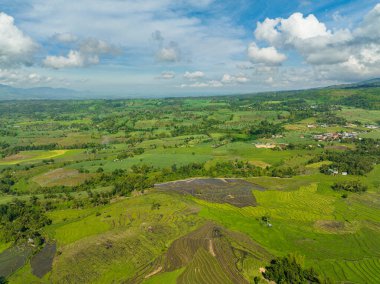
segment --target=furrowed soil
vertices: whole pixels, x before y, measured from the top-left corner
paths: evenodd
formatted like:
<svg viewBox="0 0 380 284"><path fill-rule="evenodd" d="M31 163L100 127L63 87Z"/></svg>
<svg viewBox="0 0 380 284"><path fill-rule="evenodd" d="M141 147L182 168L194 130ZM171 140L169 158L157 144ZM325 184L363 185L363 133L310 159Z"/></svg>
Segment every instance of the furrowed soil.
<svg viewBox="0 0 380 284"><path fill-rule="evenodd" d="M239 179L222 179L205 178L201 179L193 179L170 182L155 185L155 188L161 190L177 192L183 194L188 194L200 199L211 202L220 203L227 203L240 208L248 206L256 206L256 199L252 192L254 190L264 191L265 188L247 181Z"/></svg>
<svg viewBox="0 0 380 284"><path fill-rule="evenodd" d="M40 278L41 278L46 274L51 271L54 258L56 251L56 244L54 243L52 244L46 244L42 250L38 253L32 257L31 261L32 273L36 276Z"/></svg>

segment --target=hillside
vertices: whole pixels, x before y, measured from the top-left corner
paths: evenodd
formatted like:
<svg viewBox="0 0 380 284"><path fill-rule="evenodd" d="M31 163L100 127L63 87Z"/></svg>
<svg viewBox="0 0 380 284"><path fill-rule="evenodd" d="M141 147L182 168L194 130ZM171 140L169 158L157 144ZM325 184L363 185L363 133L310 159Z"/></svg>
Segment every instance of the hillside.
<svg viewBox="0 0 380 284"><path fill-rule="evenodd" d="M296 278L309 283L380 283L380 117L378 88L362 88L356 89L324 89L255 95L191 98L110 100L88 100L0 101L0 275L10 283L265 283L285 278L292 283Z"/></svg>

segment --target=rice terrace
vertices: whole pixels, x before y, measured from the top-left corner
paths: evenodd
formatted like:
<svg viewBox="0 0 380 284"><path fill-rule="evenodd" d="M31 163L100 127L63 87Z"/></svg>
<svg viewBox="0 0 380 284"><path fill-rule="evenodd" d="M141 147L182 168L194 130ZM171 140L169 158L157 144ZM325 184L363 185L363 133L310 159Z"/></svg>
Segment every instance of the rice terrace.
<svg viewBox="0 0 380 284"><path fill-rule="evenodd" d="M380 23L380 3L373 1L316 1L180 0L148 0L16 1L4 0L0 6L0 284L117 284L373 284L380 283Z"/></svg>

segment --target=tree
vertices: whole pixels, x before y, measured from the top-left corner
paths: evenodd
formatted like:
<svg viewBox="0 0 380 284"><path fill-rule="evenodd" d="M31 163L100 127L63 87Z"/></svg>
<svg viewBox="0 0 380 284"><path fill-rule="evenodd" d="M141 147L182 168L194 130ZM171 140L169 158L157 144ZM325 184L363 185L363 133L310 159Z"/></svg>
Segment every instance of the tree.
<svg viewBox="0 0 380 284"><path fill-rule="evenodd" d="M359 193L367 191L367 186L363 185L360 181L346 181L342 182L338 182L332 185L332 189L338 191L343 190L345 191Z"/></svg>
<svg viewBox="0 0 380 284"><path fill-rule="evenodd" d="M276 282L278 284L283 284L292 283L296 284L311 283L316 284L329 282L329 280L324 280L320 278L313 268L305 269L301 266L299 258L293 255L287 255L289 256L275 258L271 261L270 265L265 267L266 271L262 275L268 280Z"/></svg>

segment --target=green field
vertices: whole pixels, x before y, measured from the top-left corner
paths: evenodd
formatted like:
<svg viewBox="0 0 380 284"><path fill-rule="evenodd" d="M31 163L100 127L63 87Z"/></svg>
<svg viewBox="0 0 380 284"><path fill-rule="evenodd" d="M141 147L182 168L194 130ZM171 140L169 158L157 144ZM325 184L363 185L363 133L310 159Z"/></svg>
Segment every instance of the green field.
<svg viewBox="0 0 380 284"><path fill-rule="evenodd" d="M370 105L355 100L358 90L321 90L224 97L123 100L0 102L0 269L9 283L239 283L269 283L262 271L274 258L294 254L304 261L300 264L305 268L313 268L321 279L329 279L333 283L380 283L380 129L366 126L380 124L376 89L362 89L360 94L370 101ZM319 142L313 135L325 135L331 137ZM354 137L344 138L342 132L354 133ZM42 261L41 253L52 253Z"/></svg>

